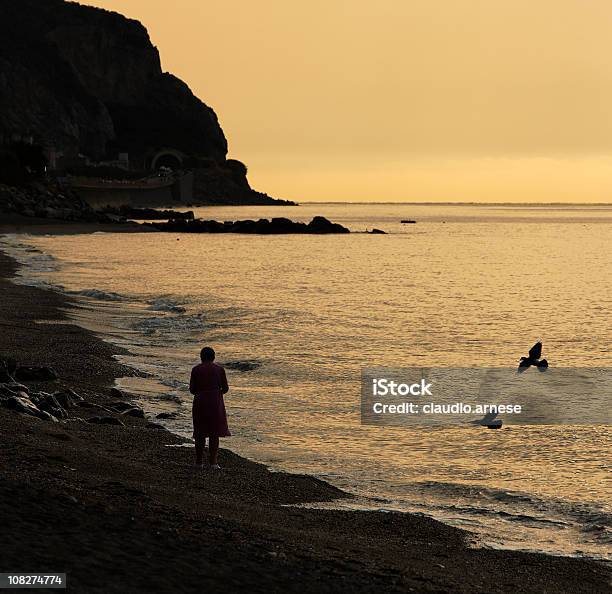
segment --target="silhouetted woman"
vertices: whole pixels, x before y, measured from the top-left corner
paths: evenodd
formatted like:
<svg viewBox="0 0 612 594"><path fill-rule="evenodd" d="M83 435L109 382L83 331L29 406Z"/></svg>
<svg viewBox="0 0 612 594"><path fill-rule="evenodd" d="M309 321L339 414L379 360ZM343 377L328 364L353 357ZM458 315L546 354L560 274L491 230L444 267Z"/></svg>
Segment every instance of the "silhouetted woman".
<svg viewBox="0 0 612 594"><path fill-rule="evenodd" d="M192 411L196 457L196 466L203 468L203 457L206 439L209 438L209 462L212 469L219 470L217 459L219 444L219 437L230 436L223 396L229 389L224 368L214 363L215 351L210 347L204 347L200 354L202 362L192 369L190 383L190 391L194 396Z"/></svg>

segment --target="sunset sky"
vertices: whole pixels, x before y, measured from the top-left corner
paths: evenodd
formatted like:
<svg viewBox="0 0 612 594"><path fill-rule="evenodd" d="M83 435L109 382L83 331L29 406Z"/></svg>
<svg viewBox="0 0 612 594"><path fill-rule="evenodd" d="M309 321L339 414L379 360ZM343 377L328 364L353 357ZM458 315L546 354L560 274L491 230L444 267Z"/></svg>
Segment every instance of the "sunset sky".
<svg viewBox="0 0 612 594"><path fill-rule="evenodd" d="M252 186L277 197L308 201L545 201L612 202L612 4L607 0L272 0L217 2L198 0L93 0L86 3L114 10L143 22L162 57L162 68L182 78L201 99L216 110L229 142L231 156L247 163Z"/></svg>

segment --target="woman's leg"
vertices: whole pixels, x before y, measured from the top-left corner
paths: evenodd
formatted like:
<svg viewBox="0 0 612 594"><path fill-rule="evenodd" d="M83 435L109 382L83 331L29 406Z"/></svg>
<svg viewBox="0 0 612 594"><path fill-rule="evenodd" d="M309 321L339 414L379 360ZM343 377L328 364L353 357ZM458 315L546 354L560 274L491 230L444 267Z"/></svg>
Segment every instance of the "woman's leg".
<svg viewBox="0 0 612 594"><path fill-rule="evenodd" d="M203 465L203 457L205 446L205 438L199 438L195 440L196 463L196 465Z"/></svg>
<svg viewBox="0 0 612 594"><path fill-rule="evenodd" d="M211 466L215 465L217 464L217 460L219 445L219 436L209 436L209 461Z"/></svg>

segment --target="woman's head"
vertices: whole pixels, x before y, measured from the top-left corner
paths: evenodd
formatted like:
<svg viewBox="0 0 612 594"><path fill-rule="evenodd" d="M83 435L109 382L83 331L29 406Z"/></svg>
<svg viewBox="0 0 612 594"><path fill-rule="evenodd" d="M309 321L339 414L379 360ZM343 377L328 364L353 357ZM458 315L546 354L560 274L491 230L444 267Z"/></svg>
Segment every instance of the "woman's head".
<svg viewBox="0 0 612 594"><path fill-rule="evenodd" d="M214 361L215 357L215 352L213 348L211 347L205 346L207 347L202 348L200 355L201 357L201 361L204 362L210 362Z"/></svg>

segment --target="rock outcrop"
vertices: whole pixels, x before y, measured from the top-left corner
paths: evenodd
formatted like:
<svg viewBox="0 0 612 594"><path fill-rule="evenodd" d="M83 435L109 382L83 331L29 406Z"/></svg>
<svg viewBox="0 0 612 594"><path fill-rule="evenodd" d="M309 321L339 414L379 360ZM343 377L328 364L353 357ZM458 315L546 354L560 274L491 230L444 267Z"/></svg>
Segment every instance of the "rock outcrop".
<svg viewBox="0 0 612 594"><path fill-rule="evenodd" d="M281 204L290 205L296 205L291 201L274 199L266 194L252 189L248 181L246 166L239 161L230 159L220 163L212 162L200 162L199 166L194 169L194 203L202 205L277 205Z"/></svg>
<svg viewBox="0 0 612 594"><path fill-rule="evenodd" d="M71 221L100 222L114 222L106 215L97 213L73 191L54 183L33 182L21 187L9 186L0 184L0 213L13 213L27 217L32 217Z"/></svg>
<svg viewBox="0 0 612 594"><path fill-rule="evenodd" d="M0 128L5 136L33 136L36 142L99 159L117 148L144 156L145 150L166 146L216 160L225 160L227 143L214 111L194 96L184 83L161 70L159 55L143 25L113 12L61 0L4 0L0 5L0 100L3 106L0 116Z"/></svg>
<svg viewBox="0 0 612 594"><path fill-rule="evenodd" d="M74 421L125 426L124 417L143 420L146 416L143 409L130 403L113 401L106 407L87 400L70 388L64 387L51 393L40 390L41 386L48 390L59 378L53 369L45 366L18 365L13 358L0 355L0 407L22 414L57 423L62 422ZM86 419L73 416L76 411L86 414ZM35 384L36 388L20 383L15 379ZM99 411L104 411L104 415L90 416Z"/></svg>
<svg viewBox="0 0 612 594"><path fill-rule="evenodd" d="M316 216L308 224L301 222L295 222L283 217L269 219L229 221L221 222L213 220L204 220L200 219L190 220L172 220L165 223L144 223L160 231L191 233L232 233L255 234L340 234L350 233L349 229L339 224L330 221L324 217Z"/></svg>
<svg viewBox="0 0 612 594"><path fill-rule="evenodd" d="M181 219L194 219L194 212L190 210L185 212L172 210L145 208L137 208L124 206L119 208L106 208L99 211L103 213L134 220L158 220Z"/></svg>
<svg viewBox="0 0 612 594"><path fill-rule="evenodd" d="M1 183L17 184L22 182L3 176L7 169L11 172L15 159L20 160L12 147L15 142L33 143L63 156L63 167L71 167L65 163L81 163L83 154L93 162L116 160L119 153L128 153L130 165L142 170L152 167L161 151L169 149L184 157L181 166L194 170L193 204L262 204L275 203L270 197L251 189L246 176L246 167L237 161L227 160L227 141L214 111L194 95L186 84L171 74L162 72L158 50L153 46L144 25L114 12L62 0L1 0L0 5L0 178Z"/></svg>

